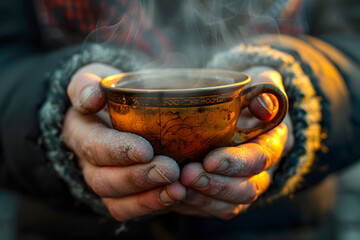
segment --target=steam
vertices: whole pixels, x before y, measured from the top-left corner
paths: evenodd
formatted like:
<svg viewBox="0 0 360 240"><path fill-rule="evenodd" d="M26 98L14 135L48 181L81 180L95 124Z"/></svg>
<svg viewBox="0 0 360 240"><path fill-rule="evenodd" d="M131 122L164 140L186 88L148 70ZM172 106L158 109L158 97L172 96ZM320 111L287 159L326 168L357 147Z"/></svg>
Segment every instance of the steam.
<svg viewBox="0 0 360 240"><path fill-rule="evenodd" d="M115 5L109 9L105 9L99 14L99 18L97 24L96 30L90 33L86 38L85 43L90 42L102 43L111 44L115 44L121 47L130 48L135 48L136 40L140 33L141 32L145 32L152 28L153 25L149 18L148 20L145 11L145 9L139 4L134 4L126 9L124 9L120 6ZM135 3L138 1L133 1Z"/></svg>
<svg viewBox="0 0 360 240"><path fill-rule="evenodd" d="M92 42L114 44L127 49L141 49L145 51L147 44L158 46L153 49L149 49L149 53L153 56L148 66L179 67L203 67L216 52L233 47L241 42L245 41L250 36L264 31L275 33L279 32L277 21L283 8L288 4L289 0L275 0L269 5L269 1L260 0L146 0L140 0L124 13L119 7L111 13L106 12L100 13L101 17L98 22L97 29L88 36L85 42ZM154 40L148 39L158 37L154 32L160 35L160 40ZM164 39L169 39L169 45ZM265 26L259 30L258 26ZM148 40L142 41L142 37ZM150 43L145 42L150 40Z"/></svg>

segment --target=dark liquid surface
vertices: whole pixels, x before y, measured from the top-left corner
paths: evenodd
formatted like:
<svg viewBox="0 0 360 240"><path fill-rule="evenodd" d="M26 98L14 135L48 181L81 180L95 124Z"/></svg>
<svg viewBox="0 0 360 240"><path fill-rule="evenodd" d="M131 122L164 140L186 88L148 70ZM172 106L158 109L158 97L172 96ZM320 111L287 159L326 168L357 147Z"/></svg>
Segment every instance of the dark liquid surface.
<svg viewBox="0 0 360 240"><path fill-rule="evenodd" d="M144 77L145 78L131 79L124 79L117 83L116 87L138 89L158 89L162 90L169 89L185 89L196 88L213 87L231 84L233 84L234 80L230 78L197 78L175 77L166 77L168 78L162 77L158 78Z"/></svg>

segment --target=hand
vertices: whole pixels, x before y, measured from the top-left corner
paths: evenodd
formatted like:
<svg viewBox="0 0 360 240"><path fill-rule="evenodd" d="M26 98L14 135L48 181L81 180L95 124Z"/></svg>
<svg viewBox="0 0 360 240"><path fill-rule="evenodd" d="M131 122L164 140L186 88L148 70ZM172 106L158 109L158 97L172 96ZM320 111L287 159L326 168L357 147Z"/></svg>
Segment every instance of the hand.
<svg viewBox="0 0 360 240"><path fill-rule="evenodd" d="M105 102L105 96L99 86L102 77L120 72L116 69L102 64L91 64L82 68L73 76L68 88L68 95L73 105L66 113L63 130L63 139L67 147L76 153L78 166L82 169L85 181L94 192L101 197L110 214L118 221L123 221L144 215L161 211L176 203L185 197L185 189L178 181L180 173L179 167L174 160L164 156L154 156L153 150L149 142L139 136L130 133L120 132L110 128L109 114L104 110Z"/></svg>
<svg viewBox="0 0 360 240"><path fill-rule="evenodd" d="M283 123L272 130L244 144L234 147L226 147L217 149L211 152L207 155L202 163L189 163L181 170L180 182L187 187L187 196L181 203L173 208L174 211L184 214L196 215L204 217L215 216L222 219L230 219L246 209L254 201L266 190L271 182L272 176L280 157L292 147L293 141L291 122L287 116ZM255 113L257 117L263 120L270 120L276 113L276 100L270 95L263 94L260 98L253 100L249 106L250 110L244 110L237 123L243 128L253 127L259 124L260 120L254 117L251 112ZM280 74L270 68L264 67L257 67L248 70L249 75L253 76L252 83L269 82L275 83L279 87L283 88Z"/></svg>

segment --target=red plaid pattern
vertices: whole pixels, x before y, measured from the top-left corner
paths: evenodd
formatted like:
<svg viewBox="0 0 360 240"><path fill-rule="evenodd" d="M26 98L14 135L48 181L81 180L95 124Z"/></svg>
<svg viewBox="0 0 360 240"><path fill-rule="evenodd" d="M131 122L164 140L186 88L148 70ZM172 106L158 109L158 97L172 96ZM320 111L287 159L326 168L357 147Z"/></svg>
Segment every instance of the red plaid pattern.
<svg viewBox="0 0 360 240"><path fill-rule="evenodd" d="M49 43L55 42L58 45L64 45L70 42L83 42L86 37L91 38L92 41L101 42L109 41L125 47L132 46L153 56L157 56L163 49L170 49L168 41L162 33L152 25L138 2L133 0L110 0L106 1L102 0L35 0L38 14L42 25L44 39Z"/></svg>
<svg viewBox="0 0 360 240"><path fill-rule="evenodd" d="M57 46L76 42L81 43L85 41L106 42L112 42L124 47L134 47L151 55L151 56L158 57L162 50L170 50L171 48L166 37L152 23L147 17L142 7L137 0L35 0L36 5L43 32L43 37L48 44ZM257 23L245 26L244 33L249 35L267 32L272 33L284 33L294 35L298 35L303 33L303 25L299 18L301 9L302 0L290 0L287 7L282 13L281 18L276 24L270 23Z"/></svg>

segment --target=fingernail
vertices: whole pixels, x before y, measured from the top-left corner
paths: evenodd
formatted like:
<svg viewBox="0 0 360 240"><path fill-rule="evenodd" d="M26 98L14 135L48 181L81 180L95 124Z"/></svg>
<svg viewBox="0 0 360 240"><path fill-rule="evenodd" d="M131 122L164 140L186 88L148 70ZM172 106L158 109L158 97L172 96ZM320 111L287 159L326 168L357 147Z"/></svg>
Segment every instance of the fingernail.
<svg viewBox="0 0 360 240"><path fill-rule="evenodd" d="M171 183L171 181L162 173L158 167L155 166L151 168L148 175L150 179L154 182L159 183Z"/></svg>
<svg viewBox="0 0 360 240"><path fill-rule="evenodd" d="M87 87L81 92L81 93L79 97L79 101L78 99L79 105L80 105L86 102L95 94L99 94L99 88L97 86L91 85Z"/></svg>
<svg viewBox="0 0 360 240"><path fill-rule="evenodd" d="M130 149L128 149L126 153L127 157L127 158L133 162L138 163L142 163L141 159Z"/></svg>
<svg viewBox="0 0 360 240"><path fill-rule="evenodd" d="M260 94L262 95L257 96L257 99L262 107L269 113L272 114L274 110L274 104L269 96L265 94Z"/></svg>
<svg viewBox="0 0 360 240"><path fill-rule="evenodd" d="M203 188L207 186L209 183L209 179L208 177L204 175L200 175L191 185L191 186L199 188Z"/></svg>
<svg viewBox="0 0 360 240"><path fill-rule="evenodd" d="M158 199L162 204L166 205L170 205L175 203L176 201L167 190L165 187L164 189L160 191L158 195Z"/></svg>
<svg viewBox="0 0 360 240"><path fill-rule="evenodd" d="M226 159L222 159L221 161L215 169L215 171L219 172L223 172L223 171L227 170L227 169L229 166L229 161Z"/></svg>

